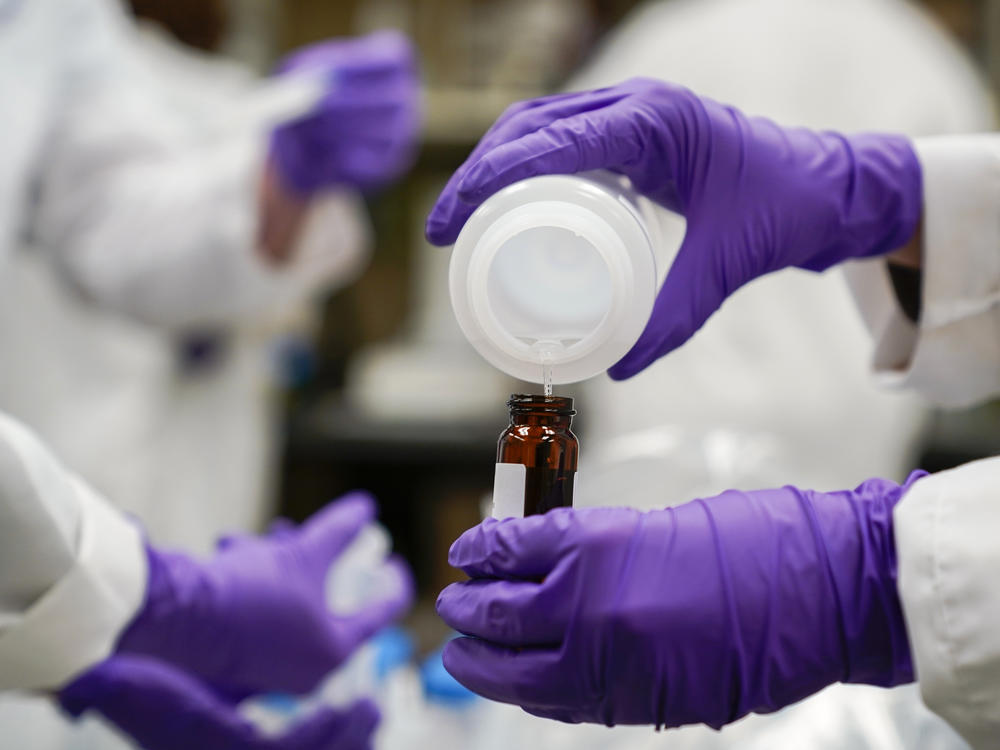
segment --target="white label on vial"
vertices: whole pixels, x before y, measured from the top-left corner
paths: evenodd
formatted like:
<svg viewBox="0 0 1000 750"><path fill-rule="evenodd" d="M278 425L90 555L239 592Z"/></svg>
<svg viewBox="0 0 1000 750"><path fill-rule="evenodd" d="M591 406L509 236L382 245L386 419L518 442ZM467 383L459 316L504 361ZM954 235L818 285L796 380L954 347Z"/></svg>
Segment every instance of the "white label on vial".
<svg viewBox="0 0 1000 750"><path fill-rule="evenodd" d="M523 464L503 463L497 463L495 469L495 477L493 493L493 504L492 517L498 519L514 517L518 518L523 517L524 507L524 497L526 478L526 468Z"/></svg>

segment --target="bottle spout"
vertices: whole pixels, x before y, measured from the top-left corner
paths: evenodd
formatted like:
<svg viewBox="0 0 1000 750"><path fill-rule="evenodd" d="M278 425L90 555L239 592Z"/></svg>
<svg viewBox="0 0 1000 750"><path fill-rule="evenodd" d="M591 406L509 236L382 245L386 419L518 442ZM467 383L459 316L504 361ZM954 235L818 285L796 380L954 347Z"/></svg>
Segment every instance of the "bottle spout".
<svg viewBox="0 0 1000 750"><path fill-rule="evenodd" d="M551 397L553 392L552 377L552 365L554 357L554 353L557 349L561 349L565 348L561 342L555 341L537 341L533 347L538 353L542 369L543 394L547 397Z"/></svg>

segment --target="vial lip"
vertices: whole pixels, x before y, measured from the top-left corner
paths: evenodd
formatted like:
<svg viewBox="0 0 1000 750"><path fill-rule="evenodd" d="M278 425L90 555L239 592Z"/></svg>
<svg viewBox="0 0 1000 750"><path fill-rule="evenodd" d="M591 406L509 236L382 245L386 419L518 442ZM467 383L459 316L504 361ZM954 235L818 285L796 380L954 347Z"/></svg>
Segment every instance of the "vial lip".
<svg viewBox="0 0 1000 750"><path fill-rule="evenodd" d="M512 414L547 413L565 416L576 416L573 397L547 396L540 394L512 394L506 405Z"/></svg>

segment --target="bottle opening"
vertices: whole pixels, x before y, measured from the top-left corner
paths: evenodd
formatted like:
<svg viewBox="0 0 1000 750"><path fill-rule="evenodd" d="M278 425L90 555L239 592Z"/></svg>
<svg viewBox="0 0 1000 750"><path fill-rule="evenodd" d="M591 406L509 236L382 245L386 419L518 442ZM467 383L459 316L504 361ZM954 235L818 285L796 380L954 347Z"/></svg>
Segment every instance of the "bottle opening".
<svg viewBox="0 0 1000 750"><path fill-rule="evenodd" d="M656 295L657 275L652 240L645 226L648 216L635 210L618 177L599 178L582 175L546 175L523 180L496 193L474 212L457 239L450 264L449 289L456 317L468 340L484 358L499 369L525 382L544 383L547 374L555 385L581 381L607 369L631 348L647 322ZM552 359L548 362L539 359L544 352Z"/></svg>
<svg viewBox="0 0 1000 750"><path fill-rule="evenodd" d="M600 326L612 306L612 281L606 262L594 245L576 232L557 226L538 226L521 231L502 244L495 254L487 274L487 299L494 316L509 334L530 344L542 340L558 341L565 349L585 338Z"/></svg>
<svg viewBox="0 0 1000 750"><path fill-rule="evenodd" d="M512 394L507 404L511 414L529 414L533 413L552 414L563 416L576 416L573 397L556 396L536 394Z"/></svg>

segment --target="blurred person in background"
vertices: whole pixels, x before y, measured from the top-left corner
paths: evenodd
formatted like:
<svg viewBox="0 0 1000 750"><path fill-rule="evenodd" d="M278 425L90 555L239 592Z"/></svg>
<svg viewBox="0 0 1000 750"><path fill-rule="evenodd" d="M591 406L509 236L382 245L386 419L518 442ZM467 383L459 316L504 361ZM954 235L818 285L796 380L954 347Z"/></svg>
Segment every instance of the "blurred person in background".
<svg viewBox="0 0 1000 750"><path fill-rule="evenodd" d="M376 188L403 172L413 157L419 120L419 91L414 53L405 38L391 33L318 44L287 57L267 82L138 30L114 0L9 0L0 5L0 46L10 57L3 80L7 156L0 174L0 333L0 407L22 420L104 496L142 520L152 541L208 552L220 532L255 530L266 516L274 404L267 344L312 296L354 277L363 263L368 236L357 191ZM62 747L69 738L45 705L7 700L0 715L0 736L24 748Z"/></svg>
<svg viewBox="0 0 1000 750"><path fill-rule="evenodd" d="M42 9L19 7L6 22L5 32L32 38L54 80L21 95L27 104L11 123L12 134L25 133L24 170L11 195L22 203L3 230L16 232L0 282L0 348L9 359L0 377L0 407L35 428L59 455L114 501L143 518L154 538L207 551L219 529L256 529L265 518L274 431L272 344L277 333L302 320L304 303L356 276L365 264L368 236L357 190L379 186L404 170L414 152L418 118L418 91L414 56L406 40L391 34L318 46L282 62L281 74L262 82L237 66L181 46L148 26L141 35L111 0L74 1L52 21ZM305 117L317 97L319 109Z"/></svg>
<svg viewBox="0 0 1000 750"><path fill-rule="evenodd" d="M648 510L742 486L796 485L832 489L854 485L871 476L907 477L925 419L927 403L914 395L883 390L867 370L870 341L840 270L819 274L792 270L760 278L738 290L700 333L665 360L623 383L598 377L580 386L587 410L587 471L576 489L577 505L606 505L608 497L625 497L630 506ZM996 125L988 91L965 55L928 16L904 0L667 0L642 5L611 32L591 61L568 83L568 90L597 89L638 75L674 81L705 95L786 124L844 131L877 130L923 135L989 131ZM876 748L895 735L907 747L962 747L962 740L924 708L912 687L889 692L855 686L831 688L776 717L753 717L716 735L699 728L683 729L673 741L686 747L785 746ZM526 731L626 747L644 743L632 731L620 738L597 729L555 727L525 719ZM686 230L680 216L660 210L662 236L675 253ZM887 268L867 282L889 290L893 286Z"/></svg>

